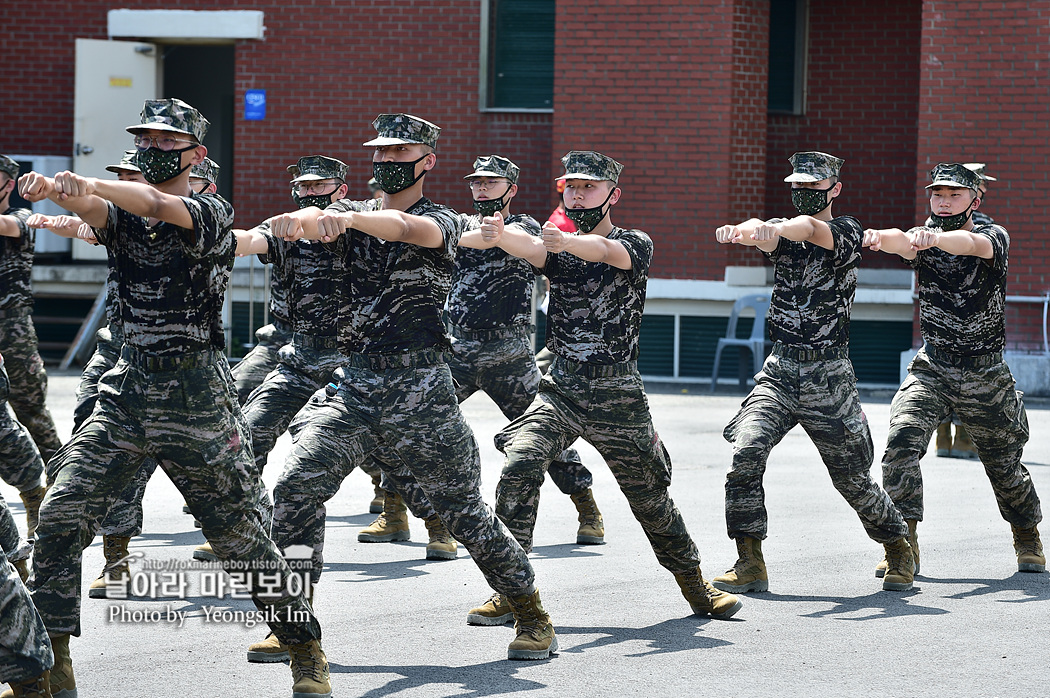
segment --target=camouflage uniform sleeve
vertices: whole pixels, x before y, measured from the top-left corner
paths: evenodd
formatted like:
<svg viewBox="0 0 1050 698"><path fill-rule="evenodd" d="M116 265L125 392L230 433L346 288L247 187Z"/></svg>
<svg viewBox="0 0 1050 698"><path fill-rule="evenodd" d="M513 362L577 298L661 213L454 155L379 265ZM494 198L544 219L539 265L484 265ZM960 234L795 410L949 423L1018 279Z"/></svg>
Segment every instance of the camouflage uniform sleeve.
<svg viewBox="0 0 1050 698"><path fill-rule="evenodd" d="M181 197L194 222L193 231L187 230L182 236L183 245L198 257L202 257L212 254L224 254L229 246L234 246L234 237L232 233L232 226L234 217L232 206L219 196L212 194L195 194L190 197Z"/></svg>
<svg viewBox="0 0 1050 698"><path fill-rule="evenodd" d="M835 268L841 270L855 267L860 263L863 238L863 229L857 219L851 216L835 217L828 225L833 233L834 241L833 259Z"/></svg>
<svg viewBox="0 0 1050 698"><path fill-rule="evenodd" d="M458 213L451 209L442 207L443 208L435 208L425 212L424 216L430 218L438 225L443 237L445 254L453 259L460 239L465 229Z"/></svg>
<svg viewBox="0 0 1050 698"><path fill-rule="evenodd" d="M107 207L107 222L105 227L99 228L93 228L96 238L100 245L107 247L112 247L117 244L117 237L119 229L118 222L121 211L112 202L106 201ZM126 212L122 212L126 215L131 215Z"/></svg>
<svg viewBox="0 0 1050 698"><path fill-rule="evenodd" d="M650 237L644 232L637 230L626 230L616 238L626 249L632 260L632 267L627 273L632 284L645 283L653 256L654 246Z"/></svg>
<svg viewBox="0 0 1050 698"><path fill-rule="evenodd" d="M32 213L29 209L19 208L12 208L5 214L15 220L20 232L19 238L15 241L14 239L9 239L8 242L13 242L19 247L23 249L33 249L35 246L35 229L27 227L26 221Z"/></svg>
<svg viewBox="0 0 1050 698"><path fill-rule="evenodd" d="M267 241L268 249L266 253L257 255L262 264L271 264L278 267L284 265L287 258L287 253L289 248L292 243L274 236L268 229L264 230L258 230Z"/></svg>
<svg viewBox="0 0 1050 698"><path fill-rule="evenodd" d="M993 260L984 260L1001 276L1005 276L1008 268L1009 234L1002 226L995 224L976 227L973 232L989 239L993 249Z"/></svg>

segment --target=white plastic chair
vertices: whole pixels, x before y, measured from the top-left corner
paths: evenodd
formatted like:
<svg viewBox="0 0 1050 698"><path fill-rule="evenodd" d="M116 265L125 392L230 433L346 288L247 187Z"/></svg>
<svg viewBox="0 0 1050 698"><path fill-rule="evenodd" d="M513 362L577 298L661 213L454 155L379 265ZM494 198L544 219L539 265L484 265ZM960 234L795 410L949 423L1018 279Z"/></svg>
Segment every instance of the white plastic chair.
<svg viewBox="0 0 1050 698"><path fill-rule="evenodd" d="M721 353L726 346L735 346L746 347L751 351L753 359L754 374L760 372L765 356L765 348L768 343L765 336L765 329L766 317L770 304L770 295L755 294L742 297L735 302L731 312L725 337L718 340L714 361L711 382L711 392L715 391L719 372ZM754 308L755 317L750 336L746 338L737 338L736 334L738 319L742 311L748 308Z"/></svg>

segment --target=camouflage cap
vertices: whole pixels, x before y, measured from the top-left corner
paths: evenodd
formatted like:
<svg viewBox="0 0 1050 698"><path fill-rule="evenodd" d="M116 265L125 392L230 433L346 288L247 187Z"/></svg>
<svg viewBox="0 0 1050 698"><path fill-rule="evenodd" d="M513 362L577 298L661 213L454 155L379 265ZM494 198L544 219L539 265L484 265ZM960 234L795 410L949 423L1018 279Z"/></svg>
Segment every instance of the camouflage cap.
<svg viewBox="0 0 1050 698"><path fill-rule="evenodd" d="M982 180L989 181L998 181L996 178L986 174L985 171L986 163L964 163L963 166L979 175Z"/></svg>
<svg viewBox="0 0 1050 698"><path fill-rule="evenodd" d="M929 174L931 182L926 189L942 186L956 188L967 188L977 192L981 179L979 174L959 163L940 163L933 168Z"/></svg>
<svg viewBox="0 0 1050 698"><path fill-rule="evenodd" d="M338 179L345 182L348 166L340 160L319 155L303 156L293 165L288 166L287 170L293 175L292 184L302 181L314 181L328 179Z"/></svg>
<svg viewBox="0 0 1050 698"><path fill-rule="evenodd" d="M215 162L209 158L205 158L202 162L192 166L190 177L204 180L216 185L218 172L220 166Z"/></svg>
<svg viewBox="0 0 1050 698"><path fill-rule="evenodd" d="M8 174L11 179L17 179L19 172L19 164L11 158L5 155L0 155L0 171Z"/></svg>
<svg viewBox="0 0 1050 698"><path fill-rule="evenodd" d="M838 176L844 160L829 154L817 151L804 151L793 154L789 159L793 169L792 174L785 178L784 182L816 182Z"/></svg>
<svg viewBox="0 0 1050 698"><path fill-rule="evenodd" d="M565 168L565 174L556 180L576 179L597 180L607 180L616 183L623 168L622 164L603 154L593 151L569 151L561 160Z"/></svg>
<svg viewBox="0 0 1050 698"><path fill-rule="evenodd" d="M178 99L167 98L161 99L146 100L140 115L140 123L125 128L129 132L135 134L148 130L167 131L191 136L202 143L207 132L210 122L193 107Z"/></svg>
<svg viewBox="0 0 1050 698"><path fill-rule="evenodd" d="M126 150L123 154L119 163L105 166L105 170L113 173L126 172L138 172L142 171L136 163L137 150Z"/></svg>
<svg viewBox="0 0 1050 698"><path fill-rule="evenodd" d="M503 177L507 179L513 184L517 183L520 171L518 166L509 159L496 155L477 157L473 164L474 170L471 174L466 175L463 179L468 179L484 177Z"/></svg>
<svg viewBox="0 0 1050 698"><path fill-rule="evenodd" d="M421 118L406 114L380 114L372 123L378 134L376 138L364 143L365 146L377 146L418 143L435 148L441 128Z"/></svg>

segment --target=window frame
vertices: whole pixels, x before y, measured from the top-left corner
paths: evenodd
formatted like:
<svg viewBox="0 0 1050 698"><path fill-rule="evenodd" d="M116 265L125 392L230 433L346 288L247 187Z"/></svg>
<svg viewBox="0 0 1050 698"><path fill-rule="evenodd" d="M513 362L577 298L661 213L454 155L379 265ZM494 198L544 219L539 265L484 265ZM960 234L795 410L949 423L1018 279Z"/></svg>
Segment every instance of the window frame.
<svg viewBox="0 0 1050 698"><path fill-rule="evenodd" d="M491 113L526 113L549 114L554 113L553 102L550 108L540 107L510 107L490 106L490 82L491 46L490 35L492 16L491 0L482 0L481 5L479 30L480 42L478 108L480 112ZM553 94L553 74L552 76L552 98Z"/></svg>

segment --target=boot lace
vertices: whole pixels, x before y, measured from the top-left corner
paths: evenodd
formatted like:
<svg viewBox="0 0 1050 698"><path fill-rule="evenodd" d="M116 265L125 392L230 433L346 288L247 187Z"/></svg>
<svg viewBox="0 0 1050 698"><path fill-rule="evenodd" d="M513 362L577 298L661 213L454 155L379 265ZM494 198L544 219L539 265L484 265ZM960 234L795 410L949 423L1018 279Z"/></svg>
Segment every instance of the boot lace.
<svg viewBox="0 0 1050 698"><path fill-rule="evenodd" d="M292 667L296 680L303 678L308 678L318 681L322 681L322 667L318 656L313 653L310 644L290 645L289 650L291 658Z"/></svg>
<svg viewBox="0 0 1050 698"><path fill-rule="evenodd" d="M424 521L432 542L447 543L451 542L451 536L442 522L436 515Z"/></svg>
<svg viewBox="0 0 1050 698"><path fill-rule="evenodd" d="M32 679L26 680L12 685L12 689L16 687L21 689L21 695L27 698L38 698L50 695L49 689L50 685L49 671Z"/></svg>
<svg viewBox="0 0 1050 698"><path fill-rule="evenodd" d="M1015 543L1015 547L1018 555L1033 555L1037 556L1042 554L1042 546L1036 529L1032 528L1030 529L1015 529L1014 533Z"/></svg>
<svg viewBox="0 0 1050 698"><path fill-rule="evenodd" d="M577 505L579 515L578 520L580 524L596 526L600 518L600 514L597 508L595 500L590 494L585 492L573 497L574 500Z"/></svg>

